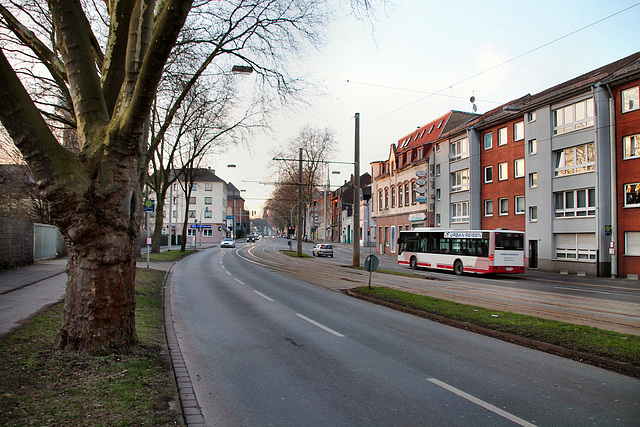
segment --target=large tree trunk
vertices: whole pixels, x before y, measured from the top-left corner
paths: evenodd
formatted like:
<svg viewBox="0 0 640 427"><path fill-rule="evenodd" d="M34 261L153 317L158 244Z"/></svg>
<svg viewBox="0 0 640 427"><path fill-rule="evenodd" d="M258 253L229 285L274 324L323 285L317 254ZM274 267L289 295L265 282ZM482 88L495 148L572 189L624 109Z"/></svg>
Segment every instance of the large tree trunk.
<svg viewBox="0 0 640 427"><path fill-rule="evenodd" d="M54 205L61 230L67 241L69 253L67 268L68 278L63 319L58 344L59 349L85 352L93 354L128 353L137 341L135 326L135 284L137 239L139 231L140 196L137 163L133 158L128 162L114 162L104 158L97 172L85 172L99 177L78 200Z"/></svg>

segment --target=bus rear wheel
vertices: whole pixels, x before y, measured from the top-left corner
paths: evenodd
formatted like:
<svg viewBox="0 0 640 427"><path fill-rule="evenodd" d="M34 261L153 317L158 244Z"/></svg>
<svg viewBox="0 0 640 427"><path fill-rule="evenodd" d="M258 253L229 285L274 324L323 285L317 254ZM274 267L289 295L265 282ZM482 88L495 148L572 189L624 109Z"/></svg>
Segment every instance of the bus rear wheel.
<svg viewBox="0 0 640 427"><path fill-rule="evenodd" d="M417 260L415 256L410 258L410 268L414 270L418 269L417 268Z"/></svg>
<svg viewBox="0 0 640 427"><path fill-rule="evenodd" d="M454 273L457 275L462 275L463 273L463 265L462 261L458 260L457 259L454 263Z"/></svg>

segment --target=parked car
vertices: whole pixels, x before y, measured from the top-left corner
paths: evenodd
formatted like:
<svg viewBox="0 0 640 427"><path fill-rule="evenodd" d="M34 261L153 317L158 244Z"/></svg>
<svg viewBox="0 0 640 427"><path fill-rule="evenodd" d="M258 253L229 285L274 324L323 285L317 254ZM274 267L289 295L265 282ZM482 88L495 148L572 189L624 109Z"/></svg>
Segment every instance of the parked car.
<svg viewBox="0 0 640 427"><path fill-rule="evenodd" d="M312 249L313 256L324 256L333 257L333 249L331 245L329 244L318 244Z"/></svg>
<svg viewBox="0 0 640 427"><path fill-rule="evenodd" d="M231 238L224 238L221 242L221 248L226 248L224 247L231 248L235 248L236 246L235 240Z"/></svg>

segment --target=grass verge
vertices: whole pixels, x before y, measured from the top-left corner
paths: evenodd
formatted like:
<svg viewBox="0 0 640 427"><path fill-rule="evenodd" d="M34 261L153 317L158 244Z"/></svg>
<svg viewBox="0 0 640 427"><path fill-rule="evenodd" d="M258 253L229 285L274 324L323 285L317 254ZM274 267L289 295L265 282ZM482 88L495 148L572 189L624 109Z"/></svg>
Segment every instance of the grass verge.
<svg viewBox="0 0 640 427"><path fill-rule="evenodd" d="M178 250L174 250L170 251L166 251L158 253L150 253L149 258L150 262L173 262L185 256L197 252L194 250L186 250L185 252L181 252ZM146 253L139 257L138 256L138 261L146 262L147 258Z"/></svg>
<svg viewBox="0 0 640 427"><path fill-rule="evenodd" d="M139 342L135 354L100 357L55 350L54 344L62 313L62 304L58 304L30 321L22 328L0 341L1 362L0 367L0 425L7 426L41 425L70 426L95 425L124 426L162 426L177 425L182 420L178 408L178 397L166 344L163 326L162 293L165 271L138 269L136 283L136 325Z"/></svg>
<svg viewBox="0 0 640 427"><path fill-rule="evenodd" d="M397 305L459 322L463 322L483 328L556 346L640 368L640 336L619 333L592 327L539 318L533 316L493 310L444 300L383 287L359 287L351 290L353 293L376 300Z"/></svg>
<svg viewBox="0 0 640 427"><path fill-rule="evenodd" d="M291 257L298 257L297 252L298 251L281 251L286 255L287 255ZM300 257L305 258L312 258L312 256L304 253L302 253Z"/></svg>

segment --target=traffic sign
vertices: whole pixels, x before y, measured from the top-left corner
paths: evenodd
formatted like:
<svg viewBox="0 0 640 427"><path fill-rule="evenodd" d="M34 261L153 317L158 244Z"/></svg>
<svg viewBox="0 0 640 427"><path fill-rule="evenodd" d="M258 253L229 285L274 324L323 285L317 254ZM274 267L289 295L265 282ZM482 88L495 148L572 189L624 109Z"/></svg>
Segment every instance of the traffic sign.
<svg viewBox="0 0 640 427"><path fill-rule="evenodd" d="M148 199L144 201L144 212L154 212L155 210L155 201L151 199Z"/></svg>
<svg viewBox="0 0 640 427"><path fill-rule="evenodd" d="M378 268L379 264L379 260L376 256L372 254L367 256L364 262L364 266L366 271L370 271L370 272L374 271Z"/></svg>

